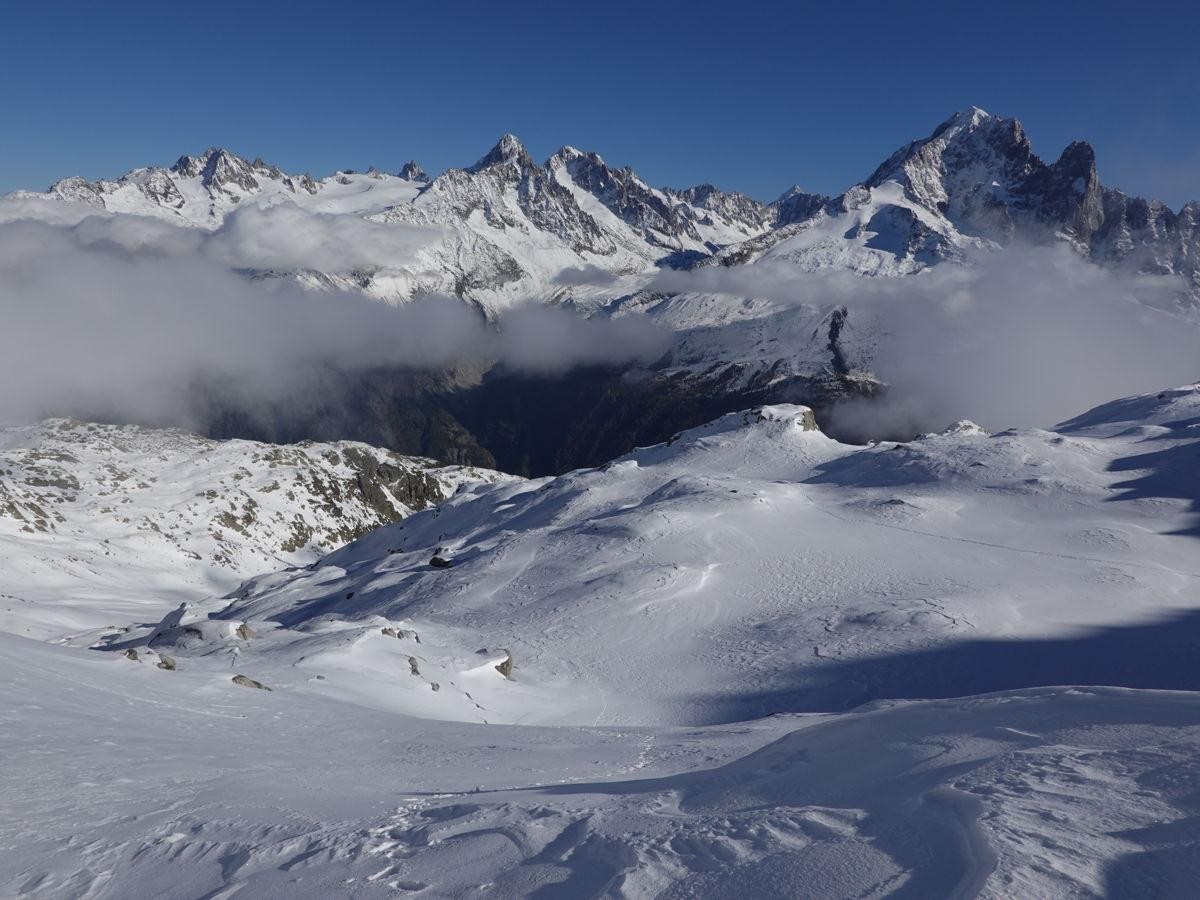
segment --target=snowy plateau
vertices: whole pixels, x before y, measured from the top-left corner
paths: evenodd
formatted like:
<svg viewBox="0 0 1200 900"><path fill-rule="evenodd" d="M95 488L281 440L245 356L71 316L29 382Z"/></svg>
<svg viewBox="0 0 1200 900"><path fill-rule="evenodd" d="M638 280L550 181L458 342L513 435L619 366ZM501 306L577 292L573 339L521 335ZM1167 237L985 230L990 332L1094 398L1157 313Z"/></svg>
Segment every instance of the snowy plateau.
<svg viewBox="0 0 1200 900"><path fill-rule="evenodd" d="M1175 210L1101 186L1091 148L1076 142L1051 164L1036 157L1019 123L970 107L905 147L838 198L791 190L770 205L710 186L660 190L596 154L565 147L541 165L509 134L474 165L430 177L417 165L316 179L218 149L100 182L74 178L0 198L0 288L37 285L35 245L72 248L72 267L106 259L106 272L219 266L239 289L389 309L468 310L486 332L514 333L515 314L549 308L579 324L649 320L662 344L597 372L583 366L495 383L526 360L501 341L417 393L362 393L394 375L378 364L342 386L347 414L311 430L272 398L279 420L256 426L205 386L206 412L178 428L115 405L0 428L0 896L44 898L613 897L1192 897L1200 880L1200 386L1192 376L1117 392L1145 355L1169 357L1200 328L1200 205ZM972 403L970 365L990 364L982 328L1009 342L998 318L961 311L1007 300L1023 329L1046 334L1061 385L1023 358L1034 385L1078 407L1001 422L1016 407L990 404L968 419L915 427L956 407L937 391L954 380ZM1082 379L1056 323L1117 334L1113 357ZM1011 298L1014 251L1035 276L1059 274L1094 306L1059 300L1066 287ZM924 381L900 363L919 332L937 332L939 374ZM577 411L546 386L558 377L594 388ZM535 457L512 436L532 422L554 450ZM1128 324L1148 322L1165 343L1123 346ZM870 419L890 424L856 439Z"/></svg>

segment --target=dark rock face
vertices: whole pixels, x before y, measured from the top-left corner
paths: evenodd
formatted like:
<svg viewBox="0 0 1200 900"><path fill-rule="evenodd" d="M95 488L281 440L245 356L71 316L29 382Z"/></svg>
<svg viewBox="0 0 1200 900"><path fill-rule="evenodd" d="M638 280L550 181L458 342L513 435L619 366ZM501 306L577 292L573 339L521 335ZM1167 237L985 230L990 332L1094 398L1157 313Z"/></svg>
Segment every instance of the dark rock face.
<svg viewBox="0 0 1200 900"><path fill-rule="evenodd" d="M346 462L359 470L355 480L356 487L368 504L382 516L393 517L398 514L390 497L394 497L406 506L416 510L421 510L443 499L442 489L437 480L427 472L379 461L367 451L348 447L342 452Z"/></svg>
<svg viewBox="0 0 1200 900"><path fill-rule="evenodd" d="M256 171L266 177L282 177L283 173L277 167L268 165L261 160L252 163L222 148L212 147L198 157L184 155L172 166L171 171L183 177L200 177L202 184L211 191L223 190L230 185L235 185L245 192L253 192L259 188L259 182L254 176Z"/></svg>
<svg viewBox="0 0 1200 900"><path fill-rule="evenodd" d="M608 165L598 154L564 147L547 162L545 168L551 172L560 167L567 172L574 183L592 195L617 217L631 227L649 245L671 251L677 250L683 237L700 243L704 240L697 225L713 225L713 215L744 230L747 235L760 231L771 219L768 209L759 202L738 193L726 193L709 184L678 190L667 189L657 192L628 167L617 168ZM668 256L670 266L679 267L682 260Z"/></svg>
<svg viewBox="0 0 1200 900"><path fill-rule="evenodd" d="M87 181L78 175L57 182L48 190L51 194L65 201L84 203L101 208L104 207L103 191L101 186Z"/></svg>
<svg viewBox="0 0 1200 900"><path fill-rule="evenodd" d="M536 228L559 235L577 252L611 255L617 248L592 217L581 209L571 192L554 180L546 170L536 164L522 144L512 134L507 134L476 164L466 169L451 169L434 179L423 191L420 199L425 202L442 202L464 219L479 209L490 226L500 229L521 228L521 223L505 210L502 199L506 190L515 186L519 208Z"/></svg>
<svg viewBox="0 0 1200 900"><path fill-rule="evenodd" d="M1074 142L1065 150L1058 161L1050 166L1031 166L1032 171L1021 186L1024 206L1039 221L1061 229L1086 244L1103 221L1102 196L1096 169L1094 150L1085 142Z"/></svg>
<svg viewBox="0 0 1200 900"><path fill-rule="evenodd" d="M412 181L423 182L428 183L431 179L422 167L414 160L410 160L399 171L399 177Z"/></svg>
<svg viewBox="0 0 1200 900"><path fill-rule="evenodd" d="M770 211L776 228L809 220L829 203L830 198L817 194L806 192L797 186L793 186L770 205Z"/></svg>
<svg viewBox="0 0 1200 900"><path fill-rule="evenodd" d="M771 222L772 214L764 204L739 192L725 192L708 183L681 190L667 189L666 193L673 198L683 201L693 207L718 214L727 221L741 224L749 229L756 230Z"/></svg>
<svg viewBox="0 0 1200 900"><path fill-rule="evenodd" d="M573 154L563 150L564 163L574 182L594 196L619 218L631 226L653 245L664 246L663 236L685 232L689 227L675 209L643 183L630 168L612 169L595 153ZM700 239L693 226L691 236Z"/></svg>
<svg viewBox="0 0 1200 900"><path fill-rule="evenodd" d="M494 667L505 679L511 679L514 663L512 655L509 650L504 650L507 658L503 661Z"/></svg>
<svg viewBox="0 0 1200 900"><path fill-rule="evenodd" d="M133 179L139 188L148 198L161 205L178 209L182 207L186 201L167 170L153 167Z"/></svg>
<svg viewBox="0 0 1200 900"><path fill-rule="evenodd" d="M580 368L558 375L531 375L495 370L471 387L459 387L449 380L402 371L374 370L361 375L331 374L323 390L294 403L242 413L224 397L206 398L211 412L205 432L216 438L240 437L286 444L304 440L355 440L449 463L486 466L521 475L538 476L603 464L639 446L651 445L730 412L777 402L798 402L814 408L820 417L837 401L877 390L879 386L850 376L851 362L842 357L843 372L832 362L827 376L802 378L774 368L754 376L731 366L700 376L602 367ZM381 512L392 507L383 487L407 505L419 509L441 498L423 474L349 454L346 461L360 470L353 483L344 488L359 493ZM829 338L836 346L845 319L830 324ZM331 485L331 503L343 488Z"/></svg>

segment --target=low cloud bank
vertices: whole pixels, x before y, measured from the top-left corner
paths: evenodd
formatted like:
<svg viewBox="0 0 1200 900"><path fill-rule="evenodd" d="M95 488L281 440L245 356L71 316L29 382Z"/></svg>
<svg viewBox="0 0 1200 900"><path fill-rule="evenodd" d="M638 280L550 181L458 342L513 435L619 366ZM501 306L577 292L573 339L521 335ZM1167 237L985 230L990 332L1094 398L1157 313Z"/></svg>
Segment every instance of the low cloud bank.
<svg viewBox="0 0 1200 900"><path fill-rule="evenodd" d="M190 399L213 385L232 386L243 404L300 398L321 372L389 368L440 369L496 362L518 370L546 374L579 365L651 361L668 349L670 337L638 315L583 320L569 311L541 306L519 307L492 324L455 298L429 297L396 307L357 294L310 293L288 278L249 279L239 272L419 267L424 249L444 239L436 229L307 212L291 204L239 209L212 233L145 217L97 215L94 207L26 198L0 200L0 422L69 415L193 423ZM648 288L669 293L694 292L769 299L779 306L845 307L850 313L844 339L851 360L891 385L882 400L847 403L835 410L831 425L846 436L898 436L939 429L962 417L994 430L1012 425L1051 425L1108 399L1200 380L1200 334L1195 309L1180 307L1184 287L1178 279L1102 268L1061 246L1010 248L903 278L870 278L837 271L806 273L784 263L661 271ZM558 284L610 283L612 276L587 266L562 272ZM30 221L51 211L52 222Z"/></svg>
<svg viewBox="0 0 1200 900"><path fill-rule="evenodd" d="M842 272L804 273L791 266L763 264L732 268L711 267L685 272L663 272L654 282L655 289L763 297L782 305L845 306L848 311L847 343L856 360L889 384L890 390L879 400L850 402L835 410L832 427L855 437L895 436L940 429L964 417L995 430L1015 425L1049 426L1112 398L1200 380L1200 332L1195 309L1181 303L1185 286L1179 279L1100 267L1064 247L1018 247L978 255L965 266L943 265L914 276L899 278L869 278Z"/></svg>
<svg viewBox="0 0 1200 900"><path fill-rule="evenodd" d="M299 267L404 265L429 238L429 231L277 209L237 211L219 231L206 233L140 217L66 216L56 225L20 220L0 224L0 421L26 421L56 414L194 424L189 398L213 385L234 385L240 402L275 402L302 395L322 370L358 371L380 367L431 369L494 362L525 371L552 372L583 364L620 363L655 358L666 348L666 337L644 321L581 320L569 312L553 308L520 309L492 324L457 299L431 296L396 307L352 292L335 294L306 291L289 279L247 279L234 269L294 269Z"/></svg>

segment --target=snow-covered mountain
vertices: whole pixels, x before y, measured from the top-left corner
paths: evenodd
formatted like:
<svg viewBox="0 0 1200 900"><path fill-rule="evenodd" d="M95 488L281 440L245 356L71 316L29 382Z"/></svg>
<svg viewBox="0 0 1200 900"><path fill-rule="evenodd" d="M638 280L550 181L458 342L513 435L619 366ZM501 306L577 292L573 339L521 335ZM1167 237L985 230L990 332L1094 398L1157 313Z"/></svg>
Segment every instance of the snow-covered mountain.
<svg viewBox="0 0 1200 900"><path fill-rule="evenodd" d="M301 273L316 286L361 288L386 299L403 299L417 292L448 292L495 309L528 295L550 297L558 293L557 277L565 270L590 267L616 275L648 272L658 263L684 264L707 256L720 247L764 232L773 218L767 207L742 195L725 193L708 184L677 192L652 188L629 169L612 169L597 155L564 148L543 165L537 165L514 135L506 135L472 167L448 170L432 180L414 160L394 176L373 169L364 174L345 170L323 179L285 173L257 158L252 162L221 148L211 148L199 156L182 156L172 167L135 169L115 181L89 182L76 176L56 183L44 194L16 192L11 201L61 201L93 207L97 212L153 216L183 226L217 229L230 213L251 203L267 207L288 202L315 213L363 217L381 222L425 225L436 229L416 271L392 272L383 267ZM22 214L38 215L38 206L23 205Z"/></svg>
<svg viewBox="0 0 1200 900"><path fill-rule="evenodd" d="M494 310L530 297L547 300L588 291L563 273L595 271L601 296L612 298L634 291L656 268L783 261L807 270L834 268L874 275L902 275L962 257L964 250L1025 242L1064 241L1094 261L1183 277L1194 297L1200 295L1200 206L1191 202L1178 211L1102 186L1091 146L1075 141L1050 165L1035 155L1020 122L971 107L947 119L927 137L902 147L861 182L834 199L791 188L770 205L707 185L680 190L653 188L629 168L612 167L597 154L565 146L539 166L515 136L506 135L474 165L431 178L413 161L398 173L340 171L326 178L289 174L258 159L251 161L219 148L180 158L171 168L139 168L114 181L89 182L77 177L58 182L45 195L19 191L12 199L71 201L109 213L147 215L193 227L218 228L230 212L248 203L267 205L290 202L314 212L365 217L381 222L427 225L438 229L415 268L398 274L381 265L364 271L323 272L314 284L364 289L380 297L398 299L429 291L452 293Z"/></svg>
<svg viewBox="0 0 1200 900"><path fill-rule="evenodd" d="M254 578L226 597L182 604L148 625L145 605L125 628L97 628L54 646L0 634L1 751L0 788L20 814L0 822L0 891L33 896L127 895L169 884L176 893L429 895L704 896L789 894L800 883L829 898L909 891L924 896L1186 895L1192 884L1194 795L1200 732L1195 602L1200 384L1111 402L1048 431L1020 428L991 435L967 422L908 443L847 446L825 437L806 408L776 405L725 417L602 467L547 479L469 485L441 504L367 535L311 565ZM113 559L96 561L98 583L117 572ZM88 783L61 792L62 780L83 770Z"/></svg>
<svg viewBox="0 0 1200 900"><path fill-rule="evenodd" d="M119 612L126 617L154 614L161 604L222 594L250 575L288 565L303 565L353 539L442 500L468 482L509 478L491 470L446 466L352 442L282 446L243 441L213 441L182 431L52 420L41 424L0 428L0 566L5 574L0 590L0 630L42 637L106 623Z"/></svg>
<svg viewBox="0 0 1200 900"><path fill-rule="evenodd" d="M1160 202L1131 197L1100 184L1094 150L1082 140L1070 144L1052 165L1036 156L1020 122L971 107L947 119L928 136L900 148L860 184L828 202L797 191L778 200L778 228L745 244L728 248L718 256L725 265L763 260L786 261L808 270L843 267L863 274L908 274L938 263L961 258L963 249L1002 246L1015 242L1038 243L1064 241L1098 263L1127 265L1146 273L1181 275L1194 298L1200 297L1200 204L1188 203L1176 213Z"/></svg>

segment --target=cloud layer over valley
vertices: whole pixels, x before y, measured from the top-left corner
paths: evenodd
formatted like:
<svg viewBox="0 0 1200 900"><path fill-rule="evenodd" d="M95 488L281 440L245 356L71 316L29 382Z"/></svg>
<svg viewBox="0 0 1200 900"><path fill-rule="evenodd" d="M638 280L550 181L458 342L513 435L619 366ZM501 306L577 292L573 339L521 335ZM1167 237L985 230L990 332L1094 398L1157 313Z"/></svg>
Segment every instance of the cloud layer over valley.
<svg viewBox="0 0 1200 900"><path fill-rule="evenodd" d="M436 233L422 227L376 224L355 217L314 214L292 206L238 209L214 232L186 229L147 217L79 215L79 207L65 207L58 225L20 219L23 210L6 200L0 214L0 421L21 421L59 414L192 424L187 399L198 386L233 384L241 400L250 403L302 396L311 377L323 368L352 372L378 367L430 369L495 362L529 372L554 372L580 364L642 362L659 356L666 347L666 336L642 319L583 321L568 311L546 307L517 308L494 323L458 300L430 295L396 307L351 291L334 293L306 290L290 278L247 278L245 272L287 272L312 268L330 271L406 265Z"/></svg>
<svg viewBox="0 0 1200 900"><path fill-rule="evenodd" d="M966 265L943 265L906 277L865 277L842 271L805 272L783 263L663 272L655 278L652 289L770 299L779 305L845 306L850 328L860 338L861 359L855 359L890 385L882 399L847 403L837 411L839 431L864 437L940 429L959 418L969 418L994 429L1017 425L1048 426L1113 397L1200 380L1200 333L1194 308L1187 307L1180 279L1105 268L1091 263L1063 245L1013 248L975 254Z"/></svg>

